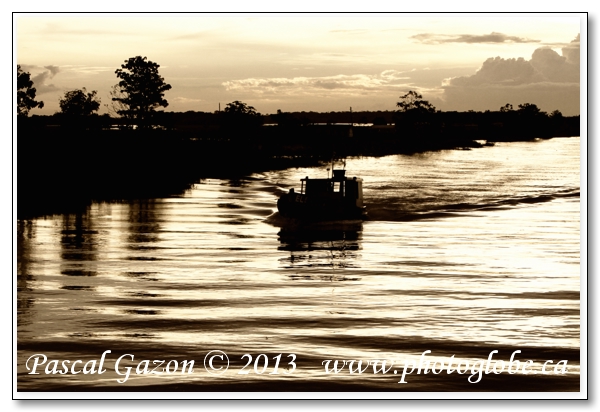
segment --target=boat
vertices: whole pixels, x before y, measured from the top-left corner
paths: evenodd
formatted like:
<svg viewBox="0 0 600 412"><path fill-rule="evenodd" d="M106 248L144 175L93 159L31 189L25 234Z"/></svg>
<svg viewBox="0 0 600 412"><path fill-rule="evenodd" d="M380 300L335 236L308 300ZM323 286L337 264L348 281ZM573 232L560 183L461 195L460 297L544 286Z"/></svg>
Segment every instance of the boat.
<svg viewBox="0 0 600 412"><path fill-rule="evenodd" d="M350 178L346 176L344 169L333 169L332 177L310 179L308 176L302 179L300 192L296 192L293 188L279 198L277 204L279 214L283 217L318 221L362 219L366 218L366 207L363 203L362 179L355 177Z"/></svg>

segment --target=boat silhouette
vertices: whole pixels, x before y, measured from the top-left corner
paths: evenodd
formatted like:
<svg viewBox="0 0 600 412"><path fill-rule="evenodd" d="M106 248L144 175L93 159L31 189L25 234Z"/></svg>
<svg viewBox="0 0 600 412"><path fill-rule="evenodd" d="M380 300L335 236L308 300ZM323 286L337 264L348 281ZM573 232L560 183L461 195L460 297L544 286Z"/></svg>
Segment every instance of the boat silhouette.
<svg viewBox="0 0 600 412"><path fill-rule="evenodd" d="M331 178L310 179L308 176L302 179L300 192L296 192L293 188L279 198L277 204L280 215L284 217L311 220L337 220L360 219L366 218L366 207L363 203L362 179L355 177L350 178L346 176L344 169L334 169Z"/></svg>

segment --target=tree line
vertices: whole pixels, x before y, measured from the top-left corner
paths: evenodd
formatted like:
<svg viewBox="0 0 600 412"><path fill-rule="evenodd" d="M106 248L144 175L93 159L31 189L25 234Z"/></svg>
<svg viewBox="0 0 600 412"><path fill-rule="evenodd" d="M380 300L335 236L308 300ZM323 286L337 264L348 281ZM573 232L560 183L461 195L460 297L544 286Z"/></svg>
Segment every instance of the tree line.
<svg viewBox="0 0 600 412"><path fill-rule="evenodd" d="M129 123L142 129L152 127L159 107L167 107L168 103L163 94L172 88L159 73L159 65L141 56L136 56L125 61L115 73L119 81L111 90L111 104L109 108L111 113L124 119ZM58 114L70 122L82 123L90 120L92 116L97 115L101 102L96 90L89 92L84 88L65 92L64 97L59 100L61 110ZM36 91L30 78L30 73L23 71L17 64L17 116L26 117L33 108L43 108L44 102L35 100Z"/></svg>
<svg viewBox="0 0 600 412"><path fill-rule="evenodd" d="M159 64L139 55L124 61L120 68L114 72L119 81L110 90L111 101L109 105L105 105L108 109L107 121L117 116L125 128L149 129L162 125L173 128L174 114L156 110L169 105L163 94L172 88L159 73ZM444 115L420 94L411 90L400 97L396 105L398 109L391 117L387 114L368 119L365 115L347 118L345 122L370 122L377 124L395 123L399 132L422 132L427 129L431 132L446 127L446 121L465 121L464 116L459 120L457 116ZM320 113L285 113L279 110L273 115L264 116L257 112L255 108L240 101L235 101L226 105L223 112L215 112L209 121L218 124L226 132L234 133L255 128L262 125L266 121L272 121L285 128L305 126L315 122L339 122L340 115ZM96 90L88 92L85 88L67 91L59 101L60 112L56 113L62 124L78 127L88 127L96 122L101 103ZM550 119L557 125L563 118L561 111L556 110L549 114L542 111L534 104L529 103L519 104L517 110L508 102L496 112L485 111L484 114L495 113L494 121L505 121L521 123L520 127L536 127ZM44 107L44 101L36 101L36 90L28 72L23 71L20 65L17 65L17 113L19 118L27 117L32 109ZM471 111L466 113L482 113Z"/></svg>
<svg viewBox="0 0 600 412"><path fill-rule="evenodd" d="M134 126L140 129L152 128L165 121L164 113L156 110L161 107L166 108L169 102L164 98L164 93L172 88L159 73L160 65L141 56L137 56L127 59L115 73L119 82L110 89L111 103L107 105L110 115L121 118L127 126ZM67 123L80 126L93 122L92 118L97 115L101 102L96 90L89 92L84 88L67 91L59 101L60 112L55 113ZM17 64L17 114L20 118L27 117L32 109L45 107L43 101L36 101L36 90L30 77L30 73L22 70L21 66ZM241 128L254 126L262 124L261 115L255 108L240 101L235 101L226 105L223 112L223 116L226 120L226 124L234 128Z"/></svg>

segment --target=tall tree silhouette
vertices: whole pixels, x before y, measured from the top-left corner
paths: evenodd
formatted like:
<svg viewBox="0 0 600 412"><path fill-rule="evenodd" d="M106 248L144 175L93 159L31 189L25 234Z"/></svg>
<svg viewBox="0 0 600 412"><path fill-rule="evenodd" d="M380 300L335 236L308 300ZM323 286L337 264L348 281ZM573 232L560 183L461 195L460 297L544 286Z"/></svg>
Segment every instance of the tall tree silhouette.
<svg viewBox="0 0 600 412"><path fill-rule="evenodd" d="M168 103L164 96L164 92L171 89L171 85L165 83L164 78L159 75L158 70L160 66L156 63L150 61L145 57L138 56L127 59L120 69L115 70L117 77L121 79L118 84L121 96L113 96L112 100L118 102L122 105L122 109L116 111L118 114L126 118L131 120L141 128L148 128L152 123L152 119L158 107L167 107Z"/></svg>
<svg viewBox="0 0 600 412"><path fill-rule="evenodd" d="M433 124L434 116L437 109L430 103L422 98L424 97L416 92L411 90L400 97L401 101L397 102L398 111L395 117L396 131L404 136L412 135L414 137L428 135L433 135L437 129Z"/></svg>
<svg viewBox="0 0 600 412"><path fill-rule="evenodd" d="M423 100L423 96L412 90L400 97L401 101L397 102L397 106L400 112L407 112L416 111L424 113L434 113L436 109L432 104L425 100Z"/></svg>
<svg viewBox="0 0 600 412"><path fill-rule="evenodd" d="M34 108L43 108L44 104L43 101L35 101L36 94L36 90L33 86L33 83L30 78L30 73L23 71L20 65L17 65L17 114L20 116L28 116L30 110Z"/></svg>

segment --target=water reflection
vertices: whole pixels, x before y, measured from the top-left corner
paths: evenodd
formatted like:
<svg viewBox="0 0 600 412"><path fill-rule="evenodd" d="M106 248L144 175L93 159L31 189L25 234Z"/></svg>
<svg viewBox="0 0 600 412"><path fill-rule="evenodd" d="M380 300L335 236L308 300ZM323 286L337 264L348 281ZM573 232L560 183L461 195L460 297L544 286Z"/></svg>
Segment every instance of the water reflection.
<svg viewBox="0 0 600 412"><path fill-rule="evenodd" d="M128 229L129 233L127 237L127 248L134 251L156 249L155 243L159 242L159 238L161 214L158 205L161 201L160 199L144 199L135 201L129 203L129 214L128 219L129 225Z"/></svg>
<svg viewBox="0 0 600 412"><path fill-rule="evenodd" d="M160 235L163 229L164 215L164 204L162 199L141 199L129 203L127 214L127 233L125 245L127 252L126 260L135 262L134 270L125 272L125 276L136 281L136 286L143 288L148 286L147 282L157 282L160 271L156 271L155 262L165 259L157 256L159 245L163 240ZM158 294L141 292L137 290L126 290L119 298L120 303L128 306L133 304L135 309L125 309L121 312L131 317L160 315L161 311L145 308L147 300L161 296Z"/></svg>
<svg viewBox="0 0 600 412"><path fill-rule="evenodd" d="M277 250L290 252L289 257L280 259L283 267L292 269L304 267L334 269L356 268L360 257L358 252L361 248L362 232L362 221L348 221L346 222L332 222L307 225L295 222L284 224L278 234L280 245Z"/></svg>
<svg viewBox="0 0 600 412"><path fill-rule="evenodd" d="M221 183L225 186L239 188L244 188L249 186L248 178L244 179L234 178L233 179L229 179L228 181ZM232 189L228 191L231 193L240 193L240 191L238 190Z"/></svg>
<svg viewBox="0 0 600 412"><path fill-rule="evenodd" d="M34 300L23 292L30 290L35 279L31 272L33 242L35 238L36 230L35 221L27 220L21 220L17 222L17 234L16 238L17 250L17 324L19 326L31 323L31 311L34 304Z"/></svg>
<svg viewBox="0 0 600 412"><path fill-rule="evenodd" d="M94 227L94 222L88 209L86 212L73 215L63 215L62 220L61 241L61 274L74 277L88 277L97 275L98 246L99 242L99 232ZM71 288L75 285L65 285L65 287Z"/></svg>

